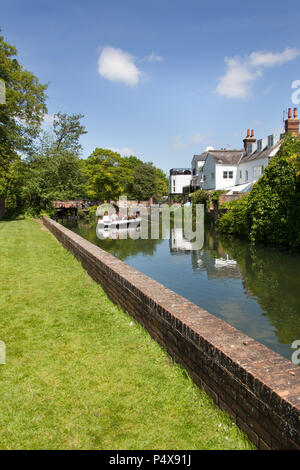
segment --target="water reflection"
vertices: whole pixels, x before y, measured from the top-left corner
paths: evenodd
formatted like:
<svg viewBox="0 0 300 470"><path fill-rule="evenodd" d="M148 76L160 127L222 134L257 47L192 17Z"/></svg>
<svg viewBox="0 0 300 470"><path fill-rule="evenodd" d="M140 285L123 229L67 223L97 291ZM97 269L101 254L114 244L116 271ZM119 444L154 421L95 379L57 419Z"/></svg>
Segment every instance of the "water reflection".
<svg viewBox="0 0 300 470"><path fill-rule="evenodd" d="M161 238L154 240L148 239L144 240L139 237L139 230L138 228L118 230L120 229L102 230L102 237L99 236L99 230L96 223L90 224L82 222L76 222L72 221L65 224L67 227L106 251L116 256L122 260L125 260L129 257L134 257L138 255L146 255L150 256L154 254L157 245L163 242ZM127 238L123 237L127 234ZM132 234L135 232L135 236Z"/></svg>
<svg viewBox="0 0 300 470"><path fill-rule="evenodd" d="M99 240L96 235L96 225L79 224L71 228L82 236L123 260L132 266L150 276L219 317L270 347L289 359L292 352L290 346L293 341L300 338L300 254L281 251L267 247L254 247L246 242L219 237L215 231L207 229L203 246L200 250L193 250L191 242L187 240L181 230L171 227L169 240L120 239L117 233L113 239Z"/></svg>

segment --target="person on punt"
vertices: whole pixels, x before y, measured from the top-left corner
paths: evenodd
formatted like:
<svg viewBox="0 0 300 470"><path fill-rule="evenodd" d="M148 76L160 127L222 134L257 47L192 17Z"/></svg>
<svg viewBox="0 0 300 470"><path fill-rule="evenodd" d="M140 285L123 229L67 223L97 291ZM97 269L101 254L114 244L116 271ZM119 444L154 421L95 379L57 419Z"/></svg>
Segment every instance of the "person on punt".
<svg viewBox="0 0 300 470"><path fill-rule="evenodd" d="M119 210L115 210L117 211L111 215L110 220L111 222L115 222L119 220Z"/></svg>
<svg viewBox="0 0 300 470"><path fill-rule="evenodd" d="M110 223L111 220L108 214L108 211L105 211L104 214L103 219L103 223L105 224L106 222L106 224Z"/></svg>

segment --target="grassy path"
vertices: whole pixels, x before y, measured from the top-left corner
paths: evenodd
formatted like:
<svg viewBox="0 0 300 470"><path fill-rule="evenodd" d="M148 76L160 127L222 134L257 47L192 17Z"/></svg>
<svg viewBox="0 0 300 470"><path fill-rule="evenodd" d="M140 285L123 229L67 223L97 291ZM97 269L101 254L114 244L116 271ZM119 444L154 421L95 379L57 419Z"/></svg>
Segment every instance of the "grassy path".
<svg viewBox="0 0 300 470"><path fill-rule="evenodd" d="M89 278L75 258L60 246L50 233L42 229L34 219L0 223L0 340L5 341L7 350L7 365L0 365L0 449L249 449L252 445L225 414L216 409L205 393L197 389L183 370L172 363L167 355L138 324L109 301L101 288Z"/></svg>

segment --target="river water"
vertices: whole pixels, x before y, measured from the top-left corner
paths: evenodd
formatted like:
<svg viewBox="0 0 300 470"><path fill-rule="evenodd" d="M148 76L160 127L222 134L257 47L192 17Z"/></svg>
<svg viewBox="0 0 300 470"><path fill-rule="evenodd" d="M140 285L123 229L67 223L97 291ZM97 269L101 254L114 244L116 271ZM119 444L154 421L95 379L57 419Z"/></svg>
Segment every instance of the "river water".
<svg viewBox="0 0 300 470"><path fill-rule="evenodd" d="M73 223L68 222L66 226L83 237L119 258L123 261L183 296L289 359L294 350L290 348L293 341L300 339L300 254L263 246L253 246L246 242L238 240L229 240L216 234L213 229L206 229L204 245L201 249L191 250L190 243L185 240L181 229L170 228L169 239L108 239L100 240L96 234L96 224Z"/></svg>

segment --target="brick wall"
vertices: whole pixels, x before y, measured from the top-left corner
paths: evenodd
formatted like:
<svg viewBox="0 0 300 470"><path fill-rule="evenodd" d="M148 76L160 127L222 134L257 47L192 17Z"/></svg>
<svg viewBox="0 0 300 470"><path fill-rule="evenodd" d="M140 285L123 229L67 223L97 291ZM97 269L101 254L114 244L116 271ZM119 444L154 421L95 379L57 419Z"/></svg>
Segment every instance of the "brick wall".
<svg viewBox="0 0 300 470"><path fill-rule="evenodd" d="M300 368L251 338L184 298L143 274L64 227L44 216L43 222L59 241L79 259L92 278L102 286L112 301L119 305L147 329L151 336L157 340L179 364L185 367L197 385L204 388L213 399L216 405L226 411L259 449L300 449Z"/></svg>

